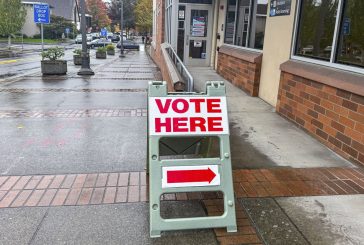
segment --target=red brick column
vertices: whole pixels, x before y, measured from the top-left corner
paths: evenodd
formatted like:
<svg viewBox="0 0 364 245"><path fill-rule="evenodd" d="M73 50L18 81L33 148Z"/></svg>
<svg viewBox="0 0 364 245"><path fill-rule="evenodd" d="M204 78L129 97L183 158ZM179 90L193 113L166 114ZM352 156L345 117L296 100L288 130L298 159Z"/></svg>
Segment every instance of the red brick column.
<svg viewBox="0 0 364 245"><path fill-rule="evenodd" d="M262 57L262 53L248 51L240 48L236 48L224 45L219 48L217 67L217 72L223 77L248 93L252 96L258 96L259 88Z"/></svg>
<svg viewBox="0 0 364 245"><path fill-rule="evenodd" d="M289 61L281 66L282 71L278 97L278 102L276 108L278 113L292 121L322 142L324 144L347 159L360 164L364 165L364 90L364 77L329 68L318 67L297 62Z"/></svg>

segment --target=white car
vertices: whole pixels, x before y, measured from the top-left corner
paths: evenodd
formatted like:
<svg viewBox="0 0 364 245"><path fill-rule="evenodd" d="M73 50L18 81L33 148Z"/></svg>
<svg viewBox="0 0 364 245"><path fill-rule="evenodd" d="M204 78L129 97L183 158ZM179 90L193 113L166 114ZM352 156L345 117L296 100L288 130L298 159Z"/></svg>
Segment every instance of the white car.
<svg viewBox="0 0 364 245"><path fill-rule="evenodd" d="M82 44L82 36L83 35L79 34L76 36L75 43L78 44ZM92 40L92 35L90 34L86 34L86 42L91 42Z"/></svg>
<svg viewBox="0 0 364 245"><path fill-rule="evenodd" d="M81 44L82 42L82 35L80 34L76 36L75 40L75 44Z"/></svg>

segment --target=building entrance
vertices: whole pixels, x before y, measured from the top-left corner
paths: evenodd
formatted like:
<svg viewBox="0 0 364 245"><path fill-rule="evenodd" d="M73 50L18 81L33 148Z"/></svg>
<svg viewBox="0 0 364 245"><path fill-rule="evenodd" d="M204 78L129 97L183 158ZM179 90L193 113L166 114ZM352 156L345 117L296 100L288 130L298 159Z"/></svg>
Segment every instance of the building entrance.
<svg viewBox="0 0 364 245"><path fill-rule="evenodd" d="M188 66L209 66L210 62L211 52L212 26L213 19L212 12L212 5L204 4L189 4L180 6L180 10L182 9L185 11L181 12L179 10L179 20L183 13L185 13L183 25L178 26L183 27L185 31L181 32L179 27L178 37L179 45L178 43L179 55L183 57L184 63Z"/></svg>

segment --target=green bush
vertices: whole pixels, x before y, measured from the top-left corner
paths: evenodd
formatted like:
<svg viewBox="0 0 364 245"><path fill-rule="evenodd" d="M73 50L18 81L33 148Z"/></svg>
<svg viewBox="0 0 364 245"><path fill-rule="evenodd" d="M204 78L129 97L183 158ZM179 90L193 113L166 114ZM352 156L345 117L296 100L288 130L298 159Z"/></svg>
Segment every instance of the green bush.
<svg viewBox="0 0 364 245"><path fill-rule="evenodd" d="M115 50L115 46L111 44L108 44L106 47L108 51L110 51Z"/></svg>
<svg viewBox="0 0 364 245"><path fill-rule="evenodd" d="M76 49L72 52L76 55L80 55L80 57L82 53L82 49Z"/></svg>
<svg viewBox="0 0 364 245"><path fill-rule="evenodd" d="M47 59L53 61L57 60L65 55L64 50L63 48L59 47L53 47L55 48L50 48L46 51L41 52L42 60Z"/></svg>
<svg viewBox="0 0 364 245"><path fill-rule="evenodd" d="M97 52L106 52L107 51L106 47L98 47L97 50Z"/></svg>

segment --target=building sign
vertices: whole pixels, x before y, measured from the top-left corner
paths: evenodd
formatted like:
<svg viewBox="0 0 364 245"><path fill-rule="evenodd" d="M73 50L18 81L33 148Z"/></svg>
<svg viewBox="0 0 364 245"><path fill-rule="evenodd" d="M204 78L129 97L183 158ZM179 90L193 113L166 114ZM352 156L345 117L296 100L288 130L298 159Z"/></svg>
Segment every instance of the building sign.
<svg viewBox="0 0 364 245"><path fill-rule="evenodd" d="M149 103L150 116L149 121L149 129L150 135L161 135L165 136L178 135L212 135L229 134L229 129L226 105L226 97L149 97Z"/></svg>
<svg viewBox="0 0 364 245"><path fill-rule="evenodd" d="M185 18L185 11L183 10L179 10L178 13L178 17L180 20L184 20Z"/></svg>
<svg viewBox="0 0 364 245"><path fill-rule="evenodd" d="M290 15L291 7L291 0L271 0L270 3L270 17L289 15Z"/></svg>
<svg viewBox="0 0 364 245"><path fill-rule="evenodd" d="M351 29L351 22L350 18L344 18L343 25L343 34L346 35L350 35Z"/></svg>
<svg viewBox="0 0 364 245"><path fill-rule="evenodd" d="M205 35L205 25L206 27L205 17L203 16L194 16L192 22L192 31L191 35L195 37L204 37Z"/></svg>

